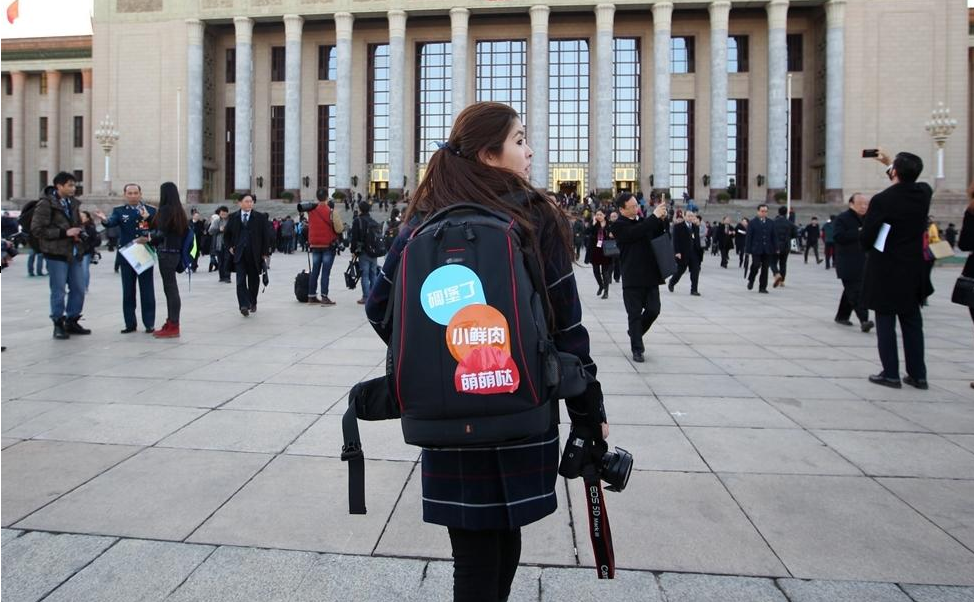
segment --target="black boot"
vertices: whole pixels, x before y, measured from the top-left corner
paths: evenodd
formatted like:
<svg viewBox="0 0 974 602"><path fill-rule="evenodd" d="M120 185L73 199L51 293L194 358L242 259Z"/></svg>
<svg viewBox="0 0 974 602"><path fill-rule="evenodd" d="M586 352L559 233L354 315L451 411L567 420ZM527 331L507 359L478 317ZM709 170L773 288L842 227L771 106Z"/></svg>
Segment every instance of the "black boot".
<svg viewBox="0 0 974 602"><path fill-rule="evenodd" d="M65 330L68 334L87 335L91 334L92 331L83 327L79 324L80 316L70 317L65 320Z"/></svg>
<svg viewBox="0 0 974 602"><path fill-rule="evenodd" d="M65 321L63 317L62 318L54 319L52 320L54 325L53 332L53 338L58 339L69 339L70 335L66 332L65 327Z"/></svg>

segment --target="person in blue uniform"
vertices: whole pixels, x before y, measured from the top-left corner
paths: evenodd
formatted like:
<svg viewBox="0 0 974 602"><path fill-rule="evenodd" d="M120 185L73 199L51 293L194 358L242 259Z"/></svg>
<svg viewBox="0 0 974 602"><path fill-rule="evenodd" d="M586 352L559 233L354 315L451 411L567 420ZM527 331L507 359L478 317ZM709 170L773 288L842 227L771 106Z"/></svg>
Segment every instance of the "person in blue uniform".
<svg viewBox="0 0 974 602"><path fill-rule="evenodd" d="M124 328L120 333L127 334L137 330L136 314L136 282L138 286L142 320L146 333L154 332L155 315L154 278L154 268L149 268L138 275L126 260L120 260L120 267L122 286L122 293ZM143 203L141 187L137 184L131 183L124 186L126 204L114 208L110 217L99 211L95 214L106 228L118 227L120 231L119 242L120 248L139 238L147 238L149 221L155 216L156 209Z"/></svg>

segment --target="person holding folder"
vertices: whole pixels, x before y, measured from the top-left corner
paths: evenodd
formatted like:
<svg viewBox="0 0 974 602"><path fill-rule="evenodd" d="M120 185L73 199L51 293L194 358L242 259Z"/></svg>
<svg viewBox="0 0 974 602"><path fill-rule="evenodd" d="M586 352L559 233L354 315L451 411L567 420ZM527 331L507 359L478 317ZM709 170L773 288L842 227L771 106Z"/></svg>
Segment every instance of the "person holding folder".
<svg viewBox="0 0 974 602"><path fill-rule="evenodd" d="M224 234L224 242L236 272L236 288L239 310L245 318L257 310L257 297L261 281L260 274L264 270L270 254L274 235L268 215L254 210L255 194L247 192L238 200L239 210L230 215Z"/></svg>

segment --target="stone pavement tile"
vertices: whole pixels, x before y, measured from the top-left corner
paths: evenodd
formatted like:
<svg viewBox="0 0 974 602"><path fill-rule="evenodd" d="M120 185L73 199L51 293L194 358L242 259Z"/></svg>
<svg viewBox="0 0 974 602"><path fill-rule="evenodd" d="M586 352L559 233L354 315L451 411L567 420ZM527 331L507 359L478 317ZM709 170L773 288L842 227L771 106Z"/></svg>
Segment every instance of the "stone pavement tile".
<svg viewBox="0 0 974 602"><path fill-rule="evenodd" d="M300 361L305 364L323 364L333 366L365 366L372 367L384 364L386 357L386 351L381 349L375 350L359 350L353 353L347 353L337 349L323 349L318 351L314 351Z"/></svg>
<svg viewBox="0 0 974 602"><path fill-rule="evenodd" d="M719 473L771 473L804 474L859 475L860 471L806 431L797 429L714 428L708 427L685 427L684 432L713 471Z"/></svg>
<svg viewBox="0 0 974 602"><path fill-rule="evenodd" d="M604 394L633 395L637 396L650 395L651 391L649 386L641 375L635 374L612 373L601 376L599 379Z"/></svg>
<svg viewBox="0 0 974 602"><path fill-rule="evenodd" d="M758 375L734 375L737 380L752 390L758 396L766 398L778 397L812 399L856 399L856 395L845 389L818 377L759 376ZM773 371L773 367L769 365L769 372Z"/></svg>
<svg viewBox="0 0 974 602"><path fill-rule="evenodd" d="M189 380L208 381L259 383L269 379L289 366L291 364L283 363L257 362L243 363L227 359L223 359L199 368L183 375L182 378Z"/></svg>
<svg viewBox="0 0 974 602"><path fill-rule="evenodd" d="M335 458L288 456L279 456L193 533L189 540L194 542L358 554L368 554L372 552L400 494L401 489L414 465L408 462L366 461L366 503L370 513L366 515L348 515L347 503L348 465Z"/></svg>
<svg viewBox="0 0 974 602"><path fill-rule="evenodd" d="M25 441L20 445L3 453L2 485L5 492L2 502L2 525L12 524L78 486L139 451L140 447L52 441Z"/></svg>
<svg viewBox="0 0 974 602"><path fill-rule="evenodd" d="M671 373L675 370L689 379L697 375L726 375L726 371L715 363L706 358L698 357L691 357L675 358L665 353L654 355L646 353L644 363L638 366L637 372L651 374ZM601 372L601 357L596 356L595 359ZM631 359L631 355L626 355L627 361Z"/></svg>
<svg viewBox="0 0 974 602"><path fill-rule="evenodd" d="M34 602L40 600L49 592L100 555L115 542L115 538L67 534L54 534L34 532L24 535L3 546L2 581L0 597L6 602Z"/></svg>
<svg viewBox="0 0 974 602"><path fill-rule="evenodd" d="M410 478L383 533L375 552L377 555L451 559L451 548L447 528L423 522L422 517L422 494L420 474L418 466ZM574 542L572 534L572 520L566 496L565 481L560 478L555 488L558 504L556 512L536 522L522 528L522 550L520 562L543 565L575 565ZM580 485L570 482L568 487Z"/></svg>
<svg viewBox="0 0 974 602"><path fill-rule="evenodd" d="M158 405L206 408L214 408L222 404L253 387L254 383L220 382L212 382L174 379L167 382L164 387L154 388L139 393L133 401L143 405Z"/></svg>
<svg viewBox="0 0 974 602"><path fill-rule="evenodd" d="M265 453L280 453L303 432L318 417L313 414L303 414L272 412L260 412L241 410L213 410L158 443L158 447L170 447Z"/></svg>
<svg viewBox="0 0 974 602"><path fill-rule="evenodd" d="M781 428L794 428L798 425L762 399L711 397L684 397L664 396L659 399L669 411L674 420L681 426L719 426Z"/></svg>
<svg viewBox="0 0 974 602"><path fill-rule="evenodd" d="M0 541L2 541L1 545L5 545L20 536L24 532L20 530L10 529L0 529Z"/></svg>
<svg viewBox="0 0 974 602"><path fill-rule="evenodd" d="M223 409L323 414L348 394L350 388L307 385L275 384L262 383L247 390L224 405ZM342 412L348 403L342 403Z"/></svg>
<svg viewBox="0 0 974 602"><path fill-rule="evenodd" d="M56 353L48 351L48 357L40 358L34 363L21 369L25 374L71 375L85 376L94 374L106 368L111 360L100 354L84 355L75 353L70 355L70 361L64 362L55 362L49 361L50 357L57 357ZM5 353L4 367L6 370L7 358Z"/></svg>
<svg viewBox="0 0 974 602"><path fill-rule="evenodd" d="M26 429L32 423L41 423L49 428L37 434L33 438L125 445L151 445L205 413L205 409L159 406L84 403L50 411L17 428Z"/></svg>
<svg viewBox="0 0 974 602"><path fill-rule="evenodd" d="M945 435L945 437L953 442L958 445L974 453L974 435Z"/></svg>
<svg viewBox="0 0 974 602"><path fill-rule="evenodd" d="M427 564L426 560L399 559L324 554L318 557L317 562L305 576L291 599L295 602L311 602L353 600L365 602L386 602L392 600L409 601L416 600Z"/></svg>
<svg viewBox="0 0 974 602"><path fill-rule="evenodd" d="M957 401L971 402L974 398L974 390L970 386L971 379L969 372L967 377L963 379L940 379L932 380L930 384L932 389L940 389L952 394ZM944 400L950 401L951 399L945 396ZM964 351L960 351L957 353L964 353Z"/></svg>
<svg viewBox="0 0 974 602"><path fill-rule="evenodd" d="M836 400L773 398L767 401L800 425L808 429L864 430L891 431L903 431L922 432L926 429L895 414L872 402L861 400Z"/></svg>
<svg viewBox="0 0 974 602"><path fill-rule="evenodd" d="M136 368L129 362L122 362L114 363L95 372L94 376L129 377L136 373L139 377L170 379L178 377L212 361L207 360L191 359L152 358L141 360Z"/></svg>
<svg viewBox="0 0 974 602"><path fill-rule="evenodd" d="M874 356L871 360L859 359L822 359L796 360L814 374L818 376L838 378L857 378L877 372L876 360ZM877 352L872 348L873 357Z"/></svg>
<svg viewBox="0 0 974 602"><path fill-rule="evenodd" d="M419 458L420 448L406 444L403 438L400 421L395 420L383 421L358 421L361 441L365 457L371 460L396 460L414 462ZM340 457L343 443L341 416L328 414L321 417L284 451L288 454L314 456Z"/></svg>
<svg viewBox="0 0 974 602"><path fill-rule="evenodd" d="M974 549L974 480L898 478L883 478L878 481L930 520L969 548Z"/></svg>
<svg viewBox="0 0 974 602"><path fill-rule="evenodd" d="M916 602L974 602L974 587L958 587L904 584L900 587Z"/></svg>
<svg viewBox="0 0 974 602"><path fill-rule="evenodd" d="M817 579L974 585L974 572L970 571L974 555L870 478L851 477L784 475L721 475L723 481L750 519L794 577L805 579Z"/></svg>
<svg viewBox="0 0 974 602"><path fill-rule="evenodd" d="M453 602L453 562L444 562L430 561L427 566L424 577L419 589L414 597L408 598L409 602ZM518 567L512 585L509 600L519 602L540 602L541 597L539 584L543 570L541 568L523 565ZM580 602L585 602L586 598L576 596L574 599Z"/></svg>
<svg viewBox="0 0 974 602"><path fill-rule="evenodd" d="M767 359L739 358L716 358L711 360L729 374L736 376L741 375L757 375L762 376L766 375L785 376L813 376L813 372L803 366L798 362L779 358L770 363Z"/></svg>
<svg viewBox="0 0 974 602"><path fill-rule="evenodd" d="M777 583L787 596L790 602L912 602L910 598L893 583L879 583L852 581L835 581L813 580L809 581L794 579L778 579Z"/></svg>
<svg viewBox="0 0 974 602"><path fill-rule="evenodd" d="M858 358L848 347L839 347L828 345L813 344L806 346L783 346L766 343L760 343L774 357L801 361L812 360L835 360L847 357ZM874 346L872 357L878 360Z"/></svg>
<svg viewBox="0 0 974 602"><path fill-rule="evenodd" d="M708 344L717 339L724 343L728 343L732 345L746 345L754 342L739 334L731 333L682 332L679 327L675 327L673 335L680 341L686 344L694 345L699 344Z"/></svg>
<svg viewBox="0 0 974 602"><path fill-rule="evenodd" d="M0 414L2 414L3 434L13 434L21 438L29 438L41 431L25 430L16 428L31 419L50 411L68 406L68 402L57 402L26 400L14 400L12 401L4 401L0 407Z"/></svg>
<svg viewBox="0 0 974 602"><path fill-rule="evenodd" d="M631 374L637 372L631 358L619 356L601 356L597 358L598 372L604 376L615 373L622 373Z"/></svg>
<svg viewBox="0 0 974 602"><path fill-rule="evenodd" d="M728 344L723 342L719 344L702 344L694 345L693 349L704 357L711 358L715 361L718 359L752 359L771 360L778 359L780 356L760 345L748 344ZM766 362L766 365L770 366L771 362Z"/></svg>
<svg viewBox="0 0 974 602"><path fill-rule="evenodd" d="M127 539L122 540L62 585L46 598L44 602L130 602L136 600L162 600L178 586L213 552L214 547L165 542Z"/></svg>
<svg viewBox="0 0 974 602"><path fill-rule="evenodd" d="M593 568L574 568L570 569L556 568L544 568L541 572L541 602L562 602L566 601L583 602L629 601L650 602L664 602L656 577L653 573L640 571L617 571L613 580L599 580Z"/></svg>
<svg viewBox="0 0 974 602"><path fill-rule="evenodd" d="M259 454L154 448L145 450L66 495L20 522L17 527L49 530L94 533L155 539L182 540L227 500L268 461L268 456Z"/></svg>
<svg viewBox="0 0 974 602"><path fill-rule="evenodd" d="M665 573L658 578L667 602L788 602L784 595L777 588L772 580L767 579L714 575L701 575Z"/></svg>
<svg viewBox="0 0 974 602"><path fill-rule="evenodd" d="M28 398L33 399L51 401L102 403L130 403L137 394L152 388L158 389L164 386L167 381L162 379L105 377L101 376L89 376L81 378L31 394Z"/></svg>
<svg viewBox="0 0 974 602"><path fill-rule="evenodd" d="M266 344L273 336L273 332L258 332L259 325L251 325L244 322L241 316L240 328L234 327L226 328L225 331L210 333L188 331L185 338L173 339L173 341L200 342L207 344L223 346L234 346L240 348L256 345ZM224 311L232 311L228 306Z"/></svg>
<svg viewBox="0 0 974 602"><path fill-rule="evenodd" d="M952 351L953 356L950 360L944 361L928 361L927 366L928 379L935 382L939 382L945 380L962 380L966 379L970 381L971 375L974 374L974 362L970 361L960 361L964 356L963 352Z"/></svg>
<svg viewBox="0 0 974 602"><path fill-rule="evenodd" d="M366 379L366 375L371 371L373 367L365 366L332 366L317 364L295 364L286 368L267 380L269 383L335 386L350 387L359 382Z"/></svg>
<svg viewBox="0 0 974 602"><path fill-rule="evenodd" d="M679 427L670 426L625 425L613 423L610 418L610 436L608 440L610 447L618 446L632 453L634 457L634 470L700 472L708 472L707 466Z"/></svg>
<svg viewBox="0 0 974 602"><path fill-rule="evenodd" d="M692 473L634 472L625 492L606 494L606 508L611 521L617 567L631 569L775 576L788 576L787 572L732 498L714 475ZM578 554L582 565L592 567L594 563L588 532L584 491L581 482L569 483Z"/></svg>
<svg viewBox="0 0 974 602"><path fill-rule="evenodd" d="M176 346L169 347L154 354L154 357L161 358L170 358L181 359L189 357L199 361L204 361L208 362L221 360L241 350L240 346L220 345L215 345L207 344L205 339L200 341L194 341ZM181 335L180 340L183 340Z"/></svg>
<svg viewBox="0 0 974 602"><path fill-rule="evenodd" d="M0 449L5 449L14 445L15 445L23 440L21 439L3 437L0 441Z"/></svg>
<svg viewBox="0 0 974 602"><path fill-rule="evenodd" d="M690 358L709 357L697 351L698 346L693 346L676 343L663 344L654 340L655 333L652 331L644 337L645 353L646 357L679 358ZM631 358L630 347L627 339L615 352L623 352L624 357ZM636 371L642 371L646 364L635 365ZM592 353L597 359L599 355Z"/></svg>
<svg viewBox="0 0 974 602"><path fill-rule="evenodd" d="M877 402L877 405L937 433L968 434L974 434L974 403L920 402Z"/></svg>
<svg viewBox="0 0 974 602"><path fill-rule="evenodd" d="M974 479L974 454L961 448L937 435L920 433L902 433L818 430L813 433L829 446L869 475L876 476L895 476Z"/></svg>
<svg viewBox="0 0 974 602"><path fill-rule="evenodd" d="M297 589L319 559L316 553L229 547L221 547L216 549L189 577L182 585L166 598L166 602L240 602L244 601L285 602L293 600ZM192 546L202 548L208 546Z"/></svg>
<svg viewBox="0 0 974 602"><path fill-rule="evenodd" d="M610 394L604 396L604 406L610 424L640 424L663 425L674 425L674 420L655 396L648 393L644 395L618 395Z"/></svg>
<svg viewBox="0 0 974 602"><path fill-rule="evenodd" d="M52 389L64 384L79 380L76 375L53 374L29 374L18 372L12 372L4 371L3 385L0 389L0 398L4 401L21 398L34 393ZM56 400L58 398L45 398Z"/></svg>
<svg viewBox="0 0 974 602"><path fill-rule="evenodd" d="M682 396L733 397L756 397L755 393L731 376L725 375L702 375L696 376L691 379L674 371L679 369L672 363L667 373L649 375L645 377L645 381L650 385L652 392L659 396Z"/></svg>
<svg viewBox="0 0 974 602"><path fill-rule="evenodd" d="M247 365L254 363L262 363L266 362L292 364L300 362L306 357L312 353L311 349L306 348L284 347L270 347L263 343L256 346L244 348L225 357L226 360L240 362Z"/></svg>
<svg viewBox="0 0 974 602"><path fill-rule="evenodd" d="M363 331L358 335L352 335L346 336L326 346L326 349L337 349L345 353L361 351L380 351L385 354L386 348L385 343L373 332L367 333ZM364 313L359 315L360 318L364 318Z"/></svg>
<svg viewBox="0 0 974 602"><path fill-rule="evenodd" d="M810 337L794 332L781 332L777 330L761 329L741 335L752 343L768 347L779 347L808 348L821 345L820 342Z"/></svg>
<svg viewBox="0 0 974 602"><path fill-rule="evenodd" d="M919 402L936 401L956 402L965 400L965 398L944 388L944 384L951 381L930 382L930 390L919 390L905 385L900 389L895 389L874 384L867 380L868 374L878 373L881 369L877 359L874 369L858 378L832 378L822 379L823 384L829 383L837 385L853 393L855 398L877 401L915 401ZM957 382L964 382L968 390L960 393L967 396L967 400L974 399L974 390L969 388L969 381L953 381ZM901 377L906 375L901 369Z"/></svg>

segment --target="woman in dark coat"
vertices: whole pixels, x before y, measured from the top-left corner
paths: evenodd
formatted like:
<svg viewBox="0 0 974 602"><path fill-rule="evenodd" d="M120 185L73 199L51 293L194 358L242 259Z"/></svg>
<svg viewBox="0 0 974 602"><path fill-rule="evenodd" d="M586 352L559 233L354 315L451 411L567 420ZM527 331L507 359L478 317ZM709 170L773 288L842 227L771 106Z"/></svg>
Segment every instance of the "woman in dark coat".
<svg viewBox="0 0 974 602"><path fill-rule="evenodd" d="M958 248L962 250L970 253L963 269L962 275L970 278L974 278L974 182L972 182L967 191L967 195L969 204L964 214L962 228L958 242ZM974 307L968 308L973 322L974 320ZM974 382L970 382L970 386L974 389Z"/></svg>
<svg viewBox="0 0 974 602"><path fill-rule="evenodd" d="M595 213L593 223L586 230L587 251L586 255L593 268L595 279L599 287L597 295L601 295L603 299L608 298L609 287L612 279L613 258L605 255L603 251L606 241L614 238L610 231L604 212L600 209Z"/></svg>
<svg viewBox="0 0 974 602"><path fill-rule="evenodd" d="M160 276L162 280L167 303L168 317L163 327L152 335L157 338L174 338L180 336L180 323L181 301L176 276L181 269L183 243L190 228L187 217L181 203L176 185L170 181L161 184L159 209L151 222L150 242L157 252Z"/></svg>
<svg viewBox="0 0 974 602"><path fill-rule="evenodd" d="M573 274L572 232L564 214L550 198L528 184L532 152L525 141L523 127L516 111L501 103L479 102L466 107L456 118L449 138L432 157L424 179L413 195L400 231L388 253L379 278L366 303L366 312L377 333L388 343L393 335L384 318L401 256L407 240L423 216L460 202L475 202L513 217L525 234L524 249L542 259L553 324L554 344L559 350L577 355L594 379L583 397L591 403L579 405L582 398L567 400L572 423L604 437L607 433L599 385L594 380L596 368L589 354L589 337L581 321L581 307ZM424 449L422 455L423 521L448 527L454 561L454 601L492 601L507 600L520 556L521 542L520 528L553 513L557 507L555 490L559 454L557 404L551 403L553 421L547 432L510 446L451 449Z"/></svg>

